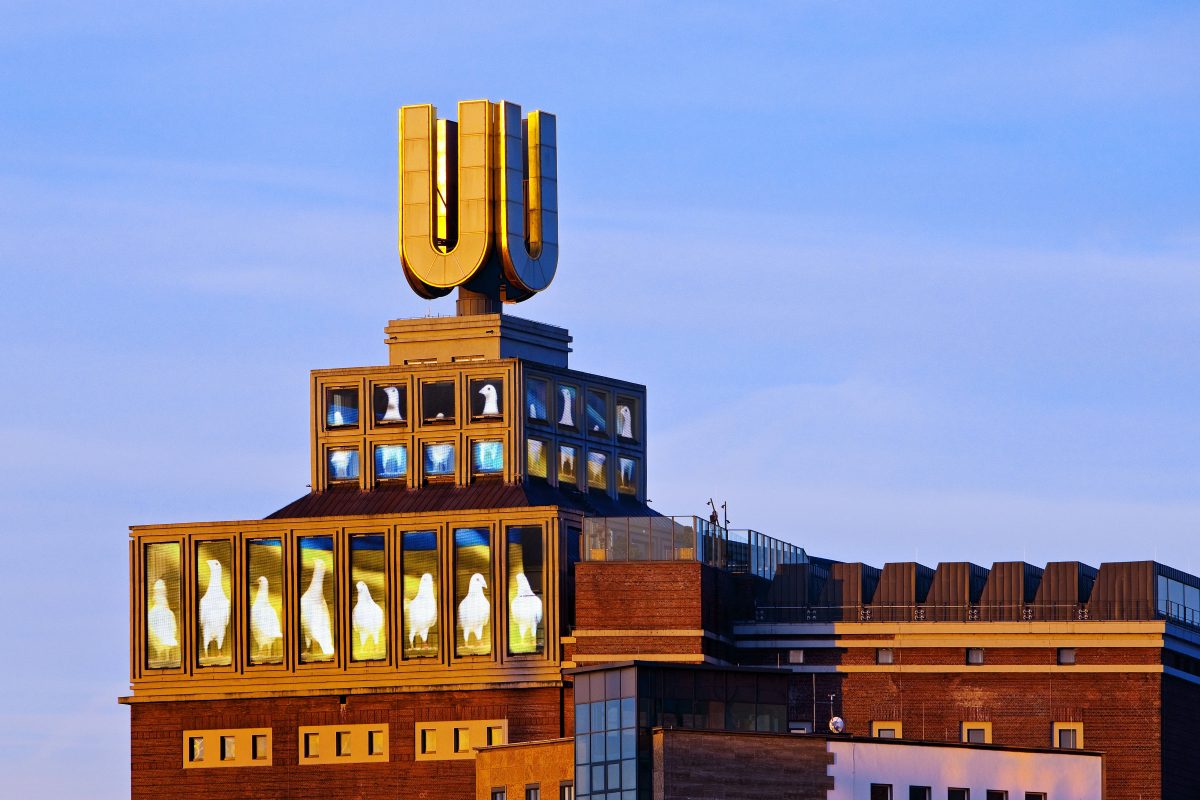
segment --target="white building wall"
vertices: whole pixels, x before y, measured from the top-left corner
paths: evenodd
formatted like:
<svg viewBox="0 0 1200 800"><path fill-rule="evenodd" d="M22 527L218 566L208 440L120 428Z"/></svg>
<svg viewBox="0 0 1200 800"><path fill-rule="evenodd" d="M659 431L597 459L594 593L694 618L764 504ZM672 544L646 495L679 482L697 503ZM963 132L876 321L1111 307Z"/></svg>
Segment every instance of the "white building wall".
<svg viewBox="0 0 1200 800"><path fill-rule="evenodd" d="M930 786L933 800L946 800L948 788L968 788L971 800L985 800L987 790L1007 790L1009 800L1024 800L1024 792L1042 792L1051 800L1102 800L1103 770L1101 756L1066 753L1017 752L965 747L944 747L917 744L840 741L830 739L829 750L836 757L828 772L834 779L834 787L828 796L831 800L869 800L871 783L893 785L893 800L908 800L908 786Z"/></svg>

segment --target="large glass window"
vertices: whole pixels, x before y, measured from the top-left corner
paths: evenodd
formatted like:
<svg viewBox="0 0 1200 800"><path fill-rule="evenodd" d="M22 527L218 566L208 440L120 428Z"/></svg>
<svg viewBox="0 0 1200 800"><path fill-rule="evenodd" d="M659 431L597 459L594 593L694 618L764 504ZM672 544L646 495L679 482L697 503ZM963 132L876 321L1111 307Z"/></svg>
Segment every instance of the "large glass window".
<svg viewBox="0 0 1200 800"><path fill-rule="evenodd" d="M575 785L580 797L631 799L636 797L638 787L637 706L633 669L579 674L575 679L575 771Z"/></svg>
<svg viewBox="0 0 1200 800"><path fill-rule="evenodd" d="M391 385L375 386L373 390L373 408L375 423L380 424L402 424L406 422L407 399L407 385Z"/></svg>
<svg viewBox="0 0 1200 800"><path fill-rule="evenodd" d="M454 445L449 443L438 443L436 444L426 444L424 448L424 472L426 477L442 477L453 476L455 469L455 460Z"/></svg>
<svg viewBox="0 0 1200 800"><path fill-rule="evenodd" d="M526 395L527 415L529 420L543 422L548 421L548 385L546 381L532 378L526 382Z"/></svg>
<svg viewBox="0 0 1200 800"><path fill-rule="evenodd" d="M336 606L333 540L331 536L311 536L299 538L300 562L300 576L299 587L302 592L299 603L300 631L300 660L305 663L332 661L336 653L336 627L333 612Z"/></svg>
<svg viewBox="0 0 1200 800"><path fill-rule="evenodd" d="M566 445L560 445L559 449L558 470L558 479L560 484L576 485L578 480L577 459L577 447Z"/></svg>
<svg viewBox="0 0 1200 800"><path fill-rule="evenodd" d="M180 630L179 625L180 597L180 544L175 542L146 544L144 551L144 563L146 622L146 667L152 669L175 668L181 666Z"/></svg>
<svg viewBox="0 0 1200 800"><path fill-rule="evenodd" d="M609 424L608 395L602 392L588 389L586 396L587 429L590 433L603 436L608 434Z"/></svg>
<svg viewBox="0 0 1200 800"><path fill-rule="evenodd" d="M497 474L502 473L504 468L503 445L502 441L492 441L476 441L472 443L472 474Z"/></svg>
<svg viewBox="0 0 1200 800"><path fill-rule="evenodd" d="M526 472L531 477L548 478L548 455L549 445L543 440L529 438L527 442Z"/></svg>
<svg viewBox="0 0 1200 800"><path fill-rule="evenodd" d="M592 451L588 453L587 476L587 483L590 488L606 490L608 486L607 454Z"/></svg>
<svg viewBox="0 0 1200 800"><path fill-rule="evenodd" d="M232 547L230 541L203 541L196 544L196 572L195 595L197 599L197 613L196 642L199 666L226 666L232 663L231 611Z"/></svg>
<svg viewBox="0 0 1200 800"><path fill-rule="evenodd" d="M618 492L626 494L636 494L638 485L637 468L637 463L636 459L625 457L619 457L618 464L617 486Z"/></svg>
<svg viewBox="0 0 1200 800"><path fill-rule="evenodd" d="M631 399L618 397L616 404L616 434L619 438L632 441L637 438L636 402Z"/></svg>
<svg viewBox="0 0 1200 800"><path fill-rule="evenodd" d="M455 418L455 383L451 381L439 381L422 384L422 416L426 423L445 423L453 422Z"/></svg>
<svg viewBox="0 0 1200 800"><path fill-rule="evenodd" d="M508 527L506 535L507 577L507 593L509 606L508 645L510 654L528 654L541 652L544 646L543 603L544 587L543 566L543 539L541 526Z"/></svg>
<svg viewBox="0 0 1200 800"><path fill-rule="evenodd" d="M352 625L351 658L356 661L384 660L387 655L387 606L385 548L384 536L376 534L350 536L350 557L351 579L353 584L351 621Z"/></svg>
<svg viewBox="0 0 1200 800"><path fill-rule="evenodd" d="M455 566L456 656L491 654L491 588L488 582L491 571L491 552L489 531L485 528L463 528L454 530Z"/></svg>
<svg viewBox="0 0 1200 800"><path fill-rule="evenodd" d="M338 482L357 481L359 476L359 457L357 449L330 449L328 453L328 477L330 482Z"/></svg>
<svg viewBox="0 0 1200 800"><path fill-rule="evenodd" d="M578 428L577 388L573 386L560 384L558 388L558 425L569 428Z"/></svg>
<svg viewBox="0 0 1200 800"><path fill-rule="evenodd" d="M500 419L503 415L504 404L503 397L503 379L498 379L470 380L470 401L472 418L480 420L491 419Z"/></svg>
<svg viewBox="0 0 1200 800"><path fill-rule="evenodd" d="M404 658L434 657L438 655L439 635L438 617L439 611L439 574L436 532L432 531L404 532L402 536L403 600Z"/></svg>
<svg viewBox="0 0 1200 800"><path fill-rule="evenodd" d="M374 458L375 466L375 476L377 480L387 480L392 481L405 479L407 475L407 446L402 444L394 444L390 445L376 445Z"/></svg>
<svg viewBox="0 0 1200 800"><path fill-rule="evenodd" d="M329 389L326 394L326 425L330 428L348 427L357 426L359 420L358 397L358 390L351 388Z"/></svg>
<svg viewBox="0 0 1200 800"><path fill-rule="evenodd" d="M248 583L252 598L250 609L250 663L255 664L278 664L283 662L283 633L281 621L283 617L282 593L283 589L283 560L282 541L277 538L247 540Z"/></svg>

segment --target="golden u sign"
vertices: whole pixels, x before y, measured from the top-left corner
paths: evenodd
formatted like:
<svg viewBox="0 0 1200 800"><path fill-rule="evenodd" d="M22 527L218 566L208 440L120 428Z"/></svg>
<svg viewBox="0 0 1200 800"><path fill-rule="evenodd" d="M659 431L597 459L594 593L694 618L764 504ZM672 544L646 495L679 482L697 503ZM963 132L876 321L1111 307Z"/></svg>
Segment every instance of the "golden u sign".
<svg viewBox="0 0 1200 800"><path fill-rule="evenodd" d="M523 122L519 104L477 100L459 102L459 122L437 119L435 107L429 104L405 106L399 112L399 250L406 278L416 293L430 299L443 296L457 286L512 302L521 301L546 288L554 277L558 256L556 127L553 114L533 110Z"/></svg>

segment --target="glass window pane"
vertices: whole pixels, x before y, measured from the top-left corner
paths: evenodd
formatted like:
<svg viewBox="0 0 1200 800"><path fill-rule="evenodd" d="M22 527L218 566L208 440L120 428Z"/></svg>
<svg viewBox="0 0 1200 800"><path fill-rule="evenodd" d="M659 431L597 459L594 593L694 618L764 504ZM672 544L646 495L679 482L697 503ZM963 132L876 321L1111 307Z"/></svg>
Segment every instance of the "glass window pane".
<svg viewBox="0 0 1200 800"><path fill-rule="evenodd" d="M593 390L587 390L586 397L587 429L590 433L600 435L607 435L609 427L608 396L601 392Z"/></svg>
<svg viewBox="0 0 1200 800"><path fill-rule="evenodd" d="M575 780L576 787L581 797L585 797L590 790L590 767L585 766L583 767L578 767L575 772L576 779Z"/></svg>
<svg viewBox="0 0 1200 800"><path fill-rule="evenodd" d="M530 477L548 478L548 445L545 441L529 438L527 444L526 472Z"/></svg>
<svg viewBox="0 0 1200 800"><path fill-rule="evenodd" d="M334 567L333 540L331 536L312 536L299 538L300 554L300 580L298 585L302 592L299 603L301 636L299 644L301 663L333 661L336 651L336 626L332 611L336 608L335 597L336 577Z"/></svg>
<svg viewBox="0 0 1200 800"><path fill-rule="evenodd" d="M1157 592L1158 612L1164 614L1169 614L1168 604L1169 600L1168 579L1160 574L1157 578Z"/></svg>
<svg viewBox="0 0 1200 800"><path fill-rule="evenodd" d="M437 444L426 444L424 448L424 472L427 477L453 476L455 467L454 445L449 443L439 443Z"/></svg>
<svg viewBox="0 0 1200 800"><path fill-rule="evenodd" d="M618 479L617 486L618 492L626 494L636 494L638 478L637 473L637 463L636 459L625 457L620 457L618 461Z"/></svg>
<svg viewBox="0 0 1200 800"><path fill-rule="evenodd" d="M577 459L577 448L573 446L561 445L559 448L559 456L558 479L561 484L568 484L573 485L577 484L578 476L576 461Z"/></svg>
<svg viewBox="0 0 1200 800"><path fill-rule="evenodd" d="M606 701L606 729L613 730L621 729L621 703L619 699L614 699Z"/></svg>
<svg viewBox="0 0 1200 800"><path fill-rule="evenodd" d="M283 555L281 538L253 539L247 541L248 583L251 595L249 655L251 664L278 664L283 662L283 635L281 623L283 616Z"/></svg>
<svg viewBox="0 0 1200 800"><path fill-rule="evenodd" d="M619 789L621 785L621 766L618 761L607 766L607 788L612 789Z"/></svg>
<svg viewBox="0 0 1200 800"><path fill-rule="evenodd" d="M577 731L575 741L575 763L580 764L589 762L589 755L588 751L589 745L589 736L585 733L581 733Z"/></svg>
<svg viewBox="0 0 1200 800"><path fill-rule="evenodd" d="M589 487L600 489L608 489L607 455L599 452L588 452L588 458L587 481Z"/></svg>
<svg viewBox="0 0 1200 800"><path fill-rule="evenodd" d="M526 384L526 402L528 419L535 421L548 421L548 401L547 397L548 389L547 382L539 379L529 379Z"/></svg>
<svg viewBox="0 0 1200 800"><path fill-rule="evenodd" d="M439 381L422 384L422 417L425 423L449 423L455 420L455 385L453 381Z"/></svg>
<svg viewBox="0 0 1200 800"><path fill-rule="evenodd" d="M486 655L491 653L491 613L490 588L488 581L491 571L490 534L486 528L463 528L454 530L455 544L455 563L456 655Z"/></svg>
<svg viewBox="0 0 1200 800"><path fill-rule="evenodd" d="M605 703L602 701L596 701L590 704L591 712L591 730L594 732L603 731L605 727Z"/></svg>
<svg viewBox="0 0 1200 800"><path fill-rule="evenodd" d="M404 480L407 476L407 446L402 444L395 445L376 445L375 450L375 475L377 480Z"/></svg>
<svg viewBox="0 0 1200 800"><path fill-rule="evenodd" d="M352 481L357 481L359 474L359 458L357 449L350 449L340 448L328 450L328 478L329 482Z"/></svg>
<svg viewBox="0 0 1200 800"><path fill-rule="evenodd" d="M632 728L627 728L621 730L621 758L627 759L636 757L636 729Z"/></svg>
<svg viewBox="0 0 1200 800"><path fill-rule="evenodd" d="M195 595L197 599L197 624L196 633L197 659L200 666L229 666L232 662L231 612L232 582L232 544L228 541L208 541L196 543L196 572Z"/></svg>
<svg viewBox="0 0 1200 800"><path fill-rule="evenodd" d="M472 441L472 470L474 474L499 474L504 470L503 445L501 441L490 441Z"/></svg>
<svg viewBox="0 0 1200 800"><path fill-rule="evenodd" d="M398 425L406 422L407 414L407 385L397 385L375 386L373 392L373 409L375 422L379 424Z"/></svg>
<svg viewBox="0 0 1200 800"><path fill-rule="evenodd" d="M470 381L470 400L472 419L497 419L502 418L504 405L503 394L503 379L474 380Z"/></svg>
<svg viewBox="0 0 1200 800"><path fill-rule="evenodd" d="M350 540L351 580L355 586L352 596L353 608L351 614L352 631L351 658L357 661L384 660L387 655L387 627L386 611L387 605L385 548L384 535L353 535Z"/></svg>
<svg viewBox="0 0 1200 800"><path fill-rule="evenodd" d="M636 782L637 778L636 761L632 760L624 760L621 765L622 779L622 788L627 790L636 788L637 784Z"/></svg>
<svg viewBox="0 0 1200 800"><path fill-rule="evenodd" d="M507 592L509 607L508 637L510 654L540 653L543 649L545 630L543 623L543 545L542 528L538 526L509 527L506 532L507 580Z"/></svg>
<svg viewBox="0 0 1200 800"><path fill-rule="evenodd" d="M605 738L604 734L594 733L590 736L591 752L591 762L603 762L605 759L605 753L604 742ZM595 777L592 778L595 782ZM601 787L603 786L601 781Z"/></svg>
<svg viewBox="0 0 1200 800"><path fill-rule="evenodd" d="M326 423L329 428L357 426L359 420L358 399L358 390L350 388L341 388L327 390Z"/></svg>
<svg viewBox="0 0 1200 800"><path fill-rule="evenodd" d="M618 397L616 405L616 435L620 438L627 440L635 440L637 436L637 430L635 418L636 403L631 399Z"/></svg>
<svg viewBox="0 0 1200 800"><path fill-rule="evenodd" d="M181 666L181 650L179 640L180 583L180 544L176 542L146 544L144 551L144 560L146 623L146 666L151 669L174 668Z"/></svg>
<svg viewBox="0 0 1200 800"><path fill-rule="evenodd" d="M590 730L590 716L588 706L585 702L575 706L575 730L576 734L587 734Z"/></svg>
<svg viewBox="0 0 1200 800"><path fill-rule="evenodd" d="M404 658L434 657L438 656L439 631L438 620L439 592L437 539L435 531L403 532L402 542Z"/></svg>
<svg viewBox="0 0 1200 800"><path fill-rule="evenodd" d="M631 697L621 699L621 727L632 727L636 726L635 709L636 700Z"/></svg>
<svg viewBox="0 0 1200 800"><path fill-rule="evenodd" d="M577 418L577 387L566 385L558 385L558 424L563 427L574 429L578 427Z"/></svg>

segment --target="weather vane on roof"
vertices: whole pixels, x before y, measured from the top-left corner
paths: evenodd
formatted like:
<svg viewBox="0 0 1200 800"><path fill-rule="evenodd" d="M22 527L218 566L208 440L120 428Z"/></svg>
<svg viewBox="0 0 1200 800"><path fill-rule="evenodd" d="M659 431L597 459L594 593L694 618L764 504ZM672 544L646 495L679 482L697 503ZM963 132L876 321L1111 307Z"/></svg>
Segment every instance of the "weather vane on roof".
<svg viewBox="0 0 1200 800"><path fill-rule="evenodd" d="M459 315L500 312L503 302L520 302L547 288L555 275L558 257L556 124L554 114L534 110L523 121L519 104L476 100L459 102L459 122L437 118L436 108L428 104L404 106L399 111L399 251L406 279L417 294L428 299L445 296L456 286L459 290L457 309Z"/></svg>

